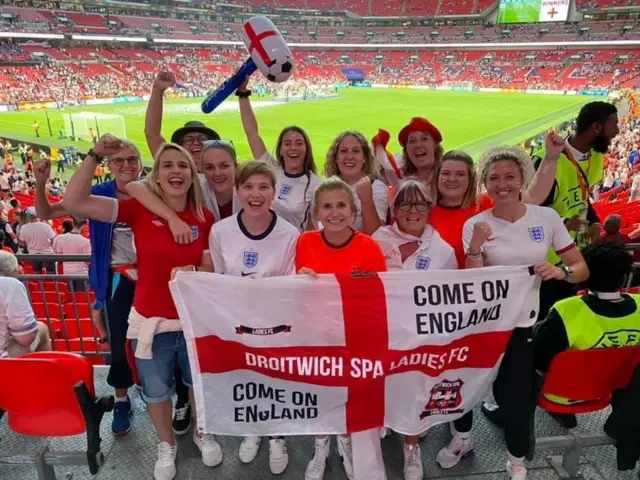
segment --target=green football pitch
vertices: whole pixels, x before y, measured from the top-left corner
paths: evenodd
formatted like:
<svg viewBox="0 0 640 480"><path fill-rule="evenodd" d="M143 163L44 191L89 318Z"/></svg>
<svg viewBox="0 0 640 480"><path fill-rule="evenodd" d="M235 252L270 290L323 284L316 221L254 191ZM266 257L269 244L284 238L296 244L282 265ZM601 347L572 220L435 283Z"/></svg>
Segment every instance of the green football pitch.
<svg viewBox="0 0 640 480"><path fill-rule="evenodd" d="M537 23L539 20L541 4L540 0L527 0L523 2L501 3L498 18L498 24L523 23Z"/></svg>
<svg viewBox="0 0 640 480"><path fill-rule="evenodd" d="M277 136L284 126L297 125L305 129L310 136L317 165L322 167L329 145L338 133L351 129L360 131L369 139L381 128L388 130L392 137L391 152L400 151L396 139L398 131L414 116L426 117L441 129L445 149L464 149L475 157L492 146L503 144L515 144L573 117L588 97L513 93L451 92L402 89L350 89L341 91L338 97L307 101L281 102L253 97L253 103L262 136L270 150L274 148ZM54 137L49 136L47 117L44 110L4 113L0 114L0 137L36 141L32 126L36 119L40 125L41 143L60 148L75 143L65 139L57 139L58 131L65 126L63 115L82 112L91 112L123 115L127 138L138 145L147 164L152 160L144 138L145 103L130 103L64 109L47 111ZM218 131L223 138L233 140L240 160L250 160L250 154L237 109L237 99L234 97L209 116L201 113L199 100L187 99L165 101L162 133L168 140L173 131L189 120L199 120ZM89 149L90 143L86 141L75 142L79 148Z"/></svg>

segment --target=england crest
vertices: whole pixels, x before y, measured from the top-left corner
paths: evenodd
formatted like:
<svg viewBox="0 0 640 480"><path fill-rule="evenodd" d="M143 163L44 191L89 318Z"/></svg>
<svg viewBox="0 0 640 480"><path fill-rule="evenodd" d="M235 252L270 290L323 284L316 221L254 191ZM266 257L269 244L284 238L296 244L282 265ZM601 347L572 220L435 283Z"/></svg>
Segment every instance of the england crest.
<svg viewBox="0 0 640 480"><path fill-rule="evenodd" d="M278 196L279 199L283 199L287 197L292 191L292 186L288 184L287 184L282 185L282 186Z"/></svg>
<svg viewBox="0 0 640 480"><path fill-rule="evenodd" d="M543 241L545 237L544 232L544 228L541 226L535 226L537 227L532 227L528 229L531 240L535 242L539 243Z"/></svg>
<svg viewBox="0 0 640 480"><path fill-rule="evenodd" d="M256 266L258 262L258 253L256 252L249 251L245 251L243 257L243 262L246 268L252 268Z"/></svg>
<svg viewBox="0 0 640 480"><path fill-rule="evenodd" d="M428 269L430 265L430 257L428 257L420 255L416 260L416 270L423 271L429 270Z"/></svg>
<svg viewBox="0 0 640 480"><path fill-rule="evenodd" d="M198 239L199 235L199 230L198 226L190 226L193 235L193 239L196 240Z"/></svg>

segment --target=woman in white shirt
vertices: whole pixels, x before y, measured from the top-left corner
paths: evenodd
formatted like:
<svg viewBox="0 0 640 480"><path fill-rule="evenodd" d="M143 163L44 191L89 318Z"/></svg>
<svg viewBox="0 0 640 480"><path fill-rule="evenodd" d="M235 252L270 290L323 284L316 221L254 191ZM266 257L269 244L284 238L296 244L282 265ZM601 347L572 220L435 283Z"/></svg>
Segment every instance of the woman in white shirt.
<svg viewBox="0 0 640 480"><path fill-rule="evenodd" d="M265 163L257 161L251 161L244 164L238 169L237 180L237 193L242 207L239 213L214 224L209 235L209 244L215 272L221 274L253 278L281 276L295 274L295 257L296 245L299 232L295 227L278 216L271 208L275 195L276 177L271 167ZM288 457L285 440L281 437L271 437L269 444L269 463L271 472L276 475L281 474L288 466ZM257 436L248 436L243 439L239 451L240 460L244 463L250 463L256 458L262 439Z"/></svg>
<svg viewBox="0 0 640 480"><path fill-rule="evenodd" d="M327 154L325 166L325 174L327 178L336 175L351 187L354 194L357 209L355 219L352 225L354 229L370 235L387 223L389 194L386 185L378 178L379 166L366 139L361 133L354 131L345 131L338 135L331 145Z"/></svg>
<svg viewBox="0 0 640 480"><path fill-rule="evenodd" d="M91 255L91 244L89 239L84 237L81 233L83 228L86 224L86 220L79 220L74 217L73 220L64 220L62 227L64 233L59 235L53 239L53 249L56 254L61 255ZM88 275L88 262L63 262L64 273L74 275ZM88 283L84 280L74 280L70 283L75 291L86 291L88 288Z"/></svg>
<svg viewBox="0 0 640 480"><path fill-rule="evenodd" d="M416 179L408 179L400 185L393 201L393 211L396 222L392 225L379 228L372 236L380 246L385 256L388 271L408 270L415 271L457 269L458 267L454 249L440 237L439 233L429 224L429 212L433 204L428 188L424 182ZM404 453L404 480L420 480L424 477L418 436L407 436L405 440Z"/></svg>
<svg viewBox="0 0 640 480"><path fill-rule="evenodd" d="M292 224L300 231L307 230L314 226L310 223L313 194L321 180L316 174L316 167L313 155L311 143L308 136L304 130L296 126L290 126L283 129L280 133L276 142L275 151L276 158L269 153L258 129L258 124L249 99L251 92L244 83L235 94L239 99L240 112L243 127L254 159L268 163L274 169L276 176L276 197L273 203L273 208L277 215Z"/></svg>
<svg viewBox="0 0 640 480"><path fill-rule="evenodd" d="M478 164L479 178L494 202L494 207L471 218L464 224L463 237L467 268L514 265L532 266L536 275L543 281L555 279L576 284L588 278L588 271L583 258L558 214L550 208L524 204L520 197L534 174L531 161L525 151L518 147L498 147L488 151ZM499 369L493 391L498 406L484 403L482 412L504 428L508 453L507 472L511 479L526 480L525 456L530 448L529 417L533 412L532 399L533 358L532 327L537 317L540 281L537 281L521 311L521 321L513 331ZM452 428L453 438L450 444L438 453L437 462L445 468L450 468L456 464L474 448L470 432L471 418L468 432L460 432ZM546 261L549 248L553 248L562 260L564 266L558 267Z"/></svg>

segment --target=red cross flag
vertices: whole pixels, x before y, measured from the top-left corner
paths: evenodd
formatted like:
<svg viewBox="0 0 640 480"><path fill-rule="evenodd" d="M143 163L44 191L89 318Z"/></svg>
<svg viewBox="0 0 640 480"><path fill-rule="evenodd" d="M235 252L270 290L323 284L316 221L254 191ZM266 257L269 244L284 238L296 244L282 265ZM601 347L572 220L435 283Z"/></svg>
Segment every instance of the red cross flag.
<svg viewBox="0 0 640 480"><path fill-rule="evenodd" d="M368 276L296 276L261 279L250 279L203 273L179 273L170 286L188 343L199 425L208 433L231 435L276 435L333 434L360 432L385 426L405 435L418 434L437 424L457 419L479 402L490 388L514 326L530 325L537 312L537 287L527 267L495 267L460 271L392 272Z"/></svg>

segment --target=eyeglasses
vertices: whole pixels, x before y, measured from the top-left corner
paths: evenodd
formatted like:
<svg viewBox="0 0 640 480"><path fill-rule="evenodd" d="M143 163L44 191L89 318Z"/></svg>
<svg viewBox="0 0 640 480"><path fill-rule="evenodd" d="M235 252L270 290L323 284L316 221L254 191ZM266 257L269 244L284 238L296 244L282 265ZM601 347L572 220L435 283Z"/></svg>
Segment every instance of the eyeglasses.
<svg viewBox="0 0 640 480"><path fill-rule="evenodd" d="M189 146L193 145L196 141L201 144L203 144L210 139L209 138L209 137L205 135L199 135L201 136L184 137L182 142L183 146Z"/></svg>
<svg viewBox="0 0 640 480"><path fill-rule="evenodd" d="M408 212L413 208L418 212L422 212L427 210L430 208L431 204L427 202L417 202L413 203L407 202L402 202L397 205L398 209L403 212Z"/></svg>
<svg viewBox="0 0 640 480"><path fill-rule="evenodd" d="M138 156L131 156L133 157L121 158L123 157L114 158L110 159L110 162L116 166L120 167L123 166L125 162L130 166L134 166L138 164L140 160Z"/></svg>
<svg viewBox="0 0 640 480"><path fill-rule="evenodd" d="M218 139L216 140L207 140L203 142L203 146L206 148L212 148L225 147L230 148L235 151L235 148L233 143L230 139L229 141L225 140Z"/></svg>

